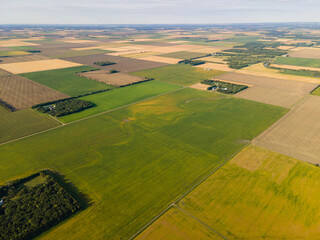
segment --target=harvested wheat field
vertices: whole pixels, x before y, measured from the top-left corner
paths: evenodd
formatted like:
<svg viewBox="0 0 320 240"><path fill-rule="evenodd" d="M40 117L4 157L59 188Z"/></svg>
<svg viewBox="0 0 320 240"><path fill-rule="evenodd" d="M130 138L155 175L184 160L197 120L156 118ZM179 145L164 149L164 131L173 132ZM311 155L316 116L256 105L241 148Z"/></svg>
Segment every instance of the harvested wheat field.
<svg viewBox="0 0 320 240"><path fill-rule="evenodd" d="M78 74L80 76L85 77L89 79L94 80L112 85L117 86L124 86L143 81L145 79L137 76L133 76L125 73L109 73L109 70L97 70L99 71L94 71L86 72Z"/></svg>
<svg viewBox="0 0 320 240"><path fill-rule="evenodd" d="M12 74L4 70L0 69L0 78L2 76L6 76Z"/></svg>
<svg viewBox="0 0 320 240"><path fill-rule="evenodd" d="M210 54L210 53L214 53L219 52L223 50L230 49L226 47L215 47L217 46L211 47L203 47L203 46L200 48L188 50L191 52L207 53Z"/></svg>
<svg viewBox="0 0 320 240"><path fill-rule="evenodd" d="M320 97L310 95L274 125L254 140L255 144L297 159L307 162L320 164L320 107Z"/></svg>
<svg viewBox="0 0 320 240"><path fill-rule="evenodd" d="M149 61L164 63L169 64L176 64L183 59L172 58L168 57L156 56L148 56L146 57L141 57L137 59L139 59Z"/></svg>
<svg viewBox="0 0 320 240"><path fill-rule="evenodd" d="M291 46L283 45L276 48L283 50L288 50L294 48L294 46Z"/></svg>
<svg viewBox="0 0 320 240"><path fill-rule="evenodd" d="M216 79L224 81L231 81L235 83L243 84L252 86L245 90L235 94L235 96L250 100L276 105L284 107L290 107L307 94L309 94L312 90L316 88L317 84L291 81L287 81L280 79L257 76L237 73L233 72L234 73L229 73L218 76Z"/></svg>
<svg viewBox="0 0 320 240"><path fill-rule="evenodd" d="M192 85L189 87L192 88L200 90L208 90L208 87L212 87L210 85L199 83Z"/></svg>
<svg viewBox="0 0 320 240"><path fill-rule="evenodd" d="M143 51L145 52L137 53L131 53L123 55L120 56L124 57L135 58L140 58L144 57L157 55L161 53L149 51Z"/></svg>
<svg viewBox="0 0 320 240"><path fill-rule="evenodd" d="M194 239L209 240L222 240L224 239L211 230L207 228L184 212L178 208L173 207L150 226L135 239L140 240L155 240L153 239L162 240L190 240Z"/></svg>
<svg viewBox="0 0 320 240"><path fill-rule="evenodd" d="M24 62L14 63L0 64L0 68L5 70L14 74L28 73L33 72L43 71L50 70L65 68L80 66L83 64L81 64L67 61L58 59L51 59L47 60L43 60Z"/></svg>
<svg viewBox="0 0 320 240"><path fill-rule="evenodd" d="M303 48L301 49L297 49L293 52L289 54L291 58L292 57L309 58L311 58L320 59L320 49L318 48Z"/></svg>
<svg viewBox="0 0 320 240"><path fill-rule="evenodd" d="M104 69L112 70L113 69L123 72L132 72L144 70L164 66L169 64L167 64L158 62L141 60L140 59L128 58L117 56L113 56L105 54L95 54L97 55L93 55L74 57L64 58L64 60L83 64L88 65L95 67L98 65L94 65L94 62L101 61L109 61L114 62L117 64L106 66L98 66L99 68Z"/></svg>
<svg viewBox="0 0 320 240"><path fill-rule="evenodd" d="M23 42L26 40L32 40L30 39L11 39L9 40L4 40L0 41L0 47L8 47L25 46L34 46L39 45L34 43L28 42Z"/></svg>
<svg viewBox="0 0 320 240"><path fill-rule="evenodd" d="M61 99L69 97L69 96L47 87L17 75L9 75L0 77L0 99L5 102L12 106L17 110L27 108L40 103Z"/></svg>
<svg viewBox="0 0 320 240"><path fill-rule="evenodd" d="M195 66L195 67L199 68L208 69L210 69L224 71L233 71L233 69L229 68L228 65L224 64L214 63L207 63Z"/></svg>
<svg viewBox="0 0 320 240"><path fill-rule="evenodd" d="M311 67L299 66L290 65L282 64L271 64L270 66L272 67L284 69L300 70L320 71L320 68Z"/></svg>
<svg viewBox="0 0 320 240"><path fill-rule="evenodd" d="M71 43L97 43L97 41L89 40L74 39L69 39L71 40L61 40L62 42Z"/></svg>
<svg viewBox="0 0 320 240"><path fill-rule="evenodd" d="M202 60L207 62L218 63L223 64L227 64L226 60L225 62L223 58L214 57L212 56L207 56L209 57L205 57L197 59L198 60Z"/></svg>
<svg viewBox="0 0 320 240"><path fill-rule="evenodd" d="M295 75L283 74L279 73L279 71L275 69L271 69L264 67L263 63L259 63L239 70L234 71L237 73L248 74L255 76L274 78L292 81L306 82L309 83L320 83L320 80L316 78L299 76Z"/></svg>

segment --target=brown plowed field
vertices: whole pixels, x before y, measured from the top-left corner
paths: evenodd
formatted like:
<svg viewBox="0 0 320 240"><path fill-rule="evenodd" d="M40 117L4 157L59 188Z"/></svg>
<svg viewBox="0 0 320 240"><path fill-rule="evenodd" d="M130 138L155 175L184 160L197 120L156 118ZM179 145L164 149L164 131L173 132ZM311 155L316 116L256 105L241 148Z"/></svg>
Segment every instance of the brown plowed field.
<svg viewBox="0 0 320 240"><path fill-rule="evenodd" d="M30 107L36 104L66 98L69 96L35 82L17 75L9 75L5 76L0 77L0 99L6 102L18 110Z"/></svg>
<svg viewBox="0 0 320 240"><path fill-rule="evenodd" d="M99 54L95 55L91 55L75 57L64 58L64 60L83 64L104 69L112 70L113 69L117 70L121 72L132 72L144 70L169 65L167 64L158 62L148 61L138 59L128 58L118 56L114 56L102 54ZM114 62L117 64L106 66L101 66L93 65L95 64L93 63L99 61L109 61Z"/></svg>
<svg viewBox="0 0 320 240"><path fill-rule="evenodd" d="M262 134L253 140L254 144L258 145L279 153L307 162L320 164L320 96L310 96L304 100L275 124Z"/></svg>
<svg viewBox="0 0 320 240"><path fill-rule="evenodd" d="M78 74L78 75L94 80L116 86L125 86L134 83L140 82L144 80L143 78L137 76L133 76L125 73L115 73L111 74L110 75L109 70L100 70L96 71L86 72L82 73Z"/></svg>
<svg viewBox="0 0 320 240"><path fill-rule="evenodd" d="M264 77L251 75L235 73L228 73L219 76L215 79L229 81L240 84L253 85L247 89L236 94L235 96L255 101L276 105L284 107L290 107L300 99L310 92L315 88L316 88L317 84L300 82L292 81L288 81L280 79Z"/></svg>

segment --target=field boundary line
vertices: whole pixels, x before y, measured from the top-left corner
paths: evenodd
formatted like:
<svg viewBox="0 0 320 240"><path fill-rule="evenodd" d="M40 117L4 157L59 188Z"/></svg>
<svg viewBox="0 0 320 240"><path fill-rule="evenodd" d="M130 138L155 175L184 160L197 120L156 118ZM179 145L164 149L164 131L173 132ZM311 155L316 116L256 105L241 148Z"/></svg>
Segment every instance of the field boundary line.
<svg viewBox="0 0 320 240"><path fill-rule="evenodd" d="M62 125L65 125L65 123L64 123L57 118L52 116L53 115L48 114L50 117L58 122Z"/></svg>
<svg viewBox="0 0 320 240"><path fill-rule="evenodd" d="M298 105L307 99L310 95L311 94L307 94L304 96L295 103L290 106L290 109L293 109Z"/></svg>
<svg viewBox="0 0 320 240"><path fill-rule="evenodd" d="M64 123L59 121L57 121L61 123L61 125L51 128L47 129L37 132L21 137L7 141L0 143L0 146L24 139L30 137L43 133L53 130L79 122L84 120L88 119L104 114L118 110L129 106L143 102L154 98L159 97L175 92L182 90L187 87L182 87L165 93L154 96L135 102L112 109L93 115L80 119L73 121L69 123ZM53 118L56 120L58 119Z"/></svg>
<svg viewBox="0 0 320 240"><path fill-rule="evenodd" d="M259 145L258 142L257 144L259 138L260 138L264 135L272 130L275 126L288 117L288 113L289 115L297 106L301 104L308 99L310 95L306 95L306 96L296 103L293 108L289 108L289 111L283 116L274 123L264 131L253 139L252 142L252 144L260 146Z"/></svg>
<svg viewBox="0 0 320 240"><path fill-rule="evenodd" d="M207 179L213 174L221 168L245 148L251 144L251 140L249 143L247 143L224 161L217 166L206 175L203 177L197 182L190 187L186 192L179 196L171 203L164 209L153 218L140 229L130 237L129 236L128 240L131 240L135 238L150 226L173 206L177 206L178 202L181 200Z"/></svg>
<svg viewBox="0 0 320 240"><path fill-rule="evenodd" d="M190 217L205 227L221 237L221 238L225 240L229 240L228 238L204 222L190 213L184 209L180 207L181 206L175 204L174 207L175 207L179 210L186 215Z"/></svg>

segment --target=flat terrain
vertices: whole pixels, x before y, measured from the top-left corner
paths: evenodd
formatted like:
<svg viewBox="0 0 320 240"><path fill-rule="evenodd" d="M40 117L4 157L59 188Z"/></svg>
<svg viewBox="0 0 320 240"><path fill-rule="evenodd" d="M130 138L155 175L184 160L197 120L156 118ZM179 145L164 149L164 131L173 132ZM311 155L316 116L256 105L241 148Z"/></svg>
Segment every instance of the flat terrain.
<svg viewBox="0 0 320 240"><path fill-rule="evenodd" d="M80 73L78 75L86 78L100 82L101 82L115 86L125 86L134 83L140 82L144 80L144 78L136 76L134 76L124 73L109 73L109 70L99 70L97 71L92 71L88 72Z"/></svg>
<svg viewBox="0 0 320 240"><path fill-rule="evenodd" d="M0 106L0 143L8 141L28 135L34 133L41 131L58 126L60 124L55 120L42 114L36 113L35 111L28 109L21 110L16 112L10 112L6 110Z"/></svg>
<svg viewBox="0 0 320 240"><path fill-rule="evenodd" d="M17 51L0 51L0 59L4 57L20 56L26 55L30 55L30 53L24 51L20 51L16 50Z"/></svg>
<svg viewBox="0 0 320 240"><path fill-rule="evenodd" d="M225 64L213 63L209 62L211 63L207 63L195 66L195 67L199 68L208 69L216 70L225 71L233 71L233 69L229 68L229 66Z"/></svg>
<svg viewBox="0 0 320 240"><path fill-rule="evenodd" d="M159 56L172 58L183 59L188 59L192 58L201 57L207 54L195 52L180 51L182 52L176 52L170 53L159 55Z"/></svg>
<svg viewBox="0 0 320 240"><path fill-rule="evenodd" d="M153 68L159 67L167 65L168 64L163 63L148 61L138 59L119 57L121 56L114 56L108 55L101 54L97 55L93 55L76 57L67 58L64 58L65 60L82 64L84 64L97 67L94 63L94 62L103 61L109 61L117 63L114 65L105 66L99 67L99 68L111 70L113 69L117 70L121 72L131 72L143 70Z"/></svg>
<svg viewBox="0 0 320 240"><path fill-rule="evenodd" d="M48 60L41 60L25 62L11 63L4 64L0 64L0 68L9 72L16 74L26 73L42 71L57 69L68 68L72 67L81 66L82 64L75 63L62 60L58 59L50 59Z"/></svg>
<svg viewBox="0 0 320 240"><path fill-rule="evenodd" d="M171 57L155 56L148 56L146 57L139 57L139 59L149 61L159 62L169 64L176 64L183 59L169 58Z"/></svg>
<svg viewBox="0 0 320 240"><path fill-rule="evenodd" d="M83 71L95 69L88 66L81 66L79 67L69 68L54 70L45 71L23 74L22 76L63 93L72 96L76 96L93 92L101 90L108 89L112 88L112 86L92 80L82 77L78 76L76 73Z"/></svg>
<svg viewBox="0 0 320 240"><path fill-rule="evenodd" d="M56 100L66 98L69 96L57 91L25 78L18 75L8 75L0 77L0 99L12 106L17 110L30 107L37 104Z"/></svg>
<svg viewBox="0 0 320 240"><path fill-rule="evenodd" d="M197 83L203 80L208 79L213 77L225 73L222 71L215 71L217 70L205 71L205 70L182 64L175 64L177 65L172 65L159 68L152 69L133 73L133 75L144 77L153 78L157 80L163 81L180 85L189 85Z"/></svg>
<svg viewBox="0 0 320 240"><path fill-rule="evenodd" d="M77 120L97 114L106 111L139 101L168 92L176 90L180 88L178 86L163 82L155 81L146 82L121 88L113 89L112 91L108 91L92 95L87 96L80 98L80 99L92 102L96 104L96 106L92 108L84 110L84 111L70 115L64 116L59 119L65 122L69 122Z"/></svg>
<svg viewBox="0 0 320 240"><path fill-rule="evenodd" d="M233 72L221 75L216 78L219 80L224 80L228 81L237 82L240 84L248 84L253 86L247 89L236 94L235 96L247 99L266 103L280 106L285 107L290 107L299 100L316 88L317 84L299 82L291 81L287 81L280 79L263 77L245 74L242 74Z"/></svg>
<svg viewBox="0 0 320 240"><path fill-rule="evenodd" d="M83 50L79 51L75 50L70 50L64 51L55 55L53 55L50 57L57 58L62 58L71 57L84 56L88 55L101 54L106 53L111 51L102 50L98 49L91 49L89 50Z"/></svg>
<svg viewBox="0 0 320 240"><path fill-rule="evenodd" d="M275 64L279 64L290 65L307 67L320 68L320 59L306 58L287 57L286 57L277 57L274 62Z"/></svg>
<svg viewBox="0 0 320 240"><path fill-rule="evenodd" d="M27 55L25 56L19 56L4 58L0 58L1 62L0 64L9 63L26 62L35 61L46 60L50 59L48 57L40 55Z"/></svg>
<svg viewBox="0 0 320 240"><path fill-rule="evenodd" d="M316 71L320 71L320 68L309 67L297 66L290 65L280 64L272 64L269 66L277 68L289 69L294 70L305 70Z"/></svg>
<svg viewBox="0 0 320 240"><path fill-rule="evenodd" d="M187 240L197 239L210 240L224 240L220 236L210 230L192 218L176 208L172 208L154 223L145 231L135 239L142 240L151 240L155 239L160 240Z"/></svg>
<svg viewBox="0 0 320 240"><path fill-rule="evenodd" d="M258 145L300 160L312 163L316 163L320 164L320 111L318 107L320 103L320 97L311 95L292 110L284 117L269 129L254 140L254 143Z"/></svg>
<svg viewBox="0 0 320 240"><path fill-rule="evenodd" d="M309 58L320 59L320 49L318 48L306 48L298 51L291 52L289 55L290 57L303 58Z"/></svg>
<svg viewBox="0 0 320 240"><path fill-rule="evenodd" d="M90 199L93 205L45 234L41 239L127 239L175 199L203 176L244 146L245 142L254 138L286 112L281 108L236 98L229 98L207 92L187 88L182 90L116 111L55 129L20 141L0 146L1 183L10 179L20 177L45 168L54 169L64 174L66 179L71 182Z"/></svg>
<svg viewBox="0 0 320 240"><path fill-rule="evenodd" d="M283 74L278 71L280 70L272 69L264 67L263 63L259 63L239 70L234 71L238 73L248 74L256 76L259 76L273 78L281 79L291 81L298 81L302 82L315 83L319 84L320 80L317 78L300 76L288 74Z"/></svg>
<svg viewBox="0 0 320 240"><path fill-rule="evenodd" d="M184 209L231 240L236 239L285 239L289 240L296 239L319 239L320 212L317 199L320 195L320 169L291 158L254 146L249 146L243 150L228 163L212 175L178 204Z"/></svg>

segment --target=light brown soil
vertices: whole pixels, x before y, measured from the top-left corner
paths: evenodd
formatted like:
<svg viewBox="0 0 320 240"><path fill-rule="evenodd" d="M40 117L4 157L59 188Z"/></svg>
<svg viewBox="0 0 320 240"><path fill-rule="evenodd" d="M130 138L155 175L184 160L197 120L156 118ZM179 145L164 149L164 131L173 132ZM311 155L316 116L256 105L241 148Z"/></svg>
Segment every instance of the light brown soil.
<svg viewBox="0 0 320 240"><path fill-rule="evenodd" d="M320 164L320 107L320 97L311 95L299 104L291 111L275 124L262 134L255 139L254 140L254 144L264 147L276 152L307 162Z"/></svg>
<svg viewBox="0 0 320 240"><path fill-rule="evenodd" d="M39 55L30 55L26 56L21 56L13 57L1 58L1 62L0 64L10 63L21 62L35 61L44 60L48 60L49 58L45 56Z"/></svg>
<svg viewBox="0 0 320 240"><path fill-rule="evenodd" d="M73 63L75 62L70 62L58 59L50 59L48 60L43 60L24 62L14 63L0 64L0 68L9 72L16 74L26 73L33 72L49 70L65 68L72 67L80 66L83 64Z"/></svg>
<svg viewBox="0 0 320 240"><path fill-rule="evenodd" d="M297 49L293 52L288 55L291 57L308 58L320 59L320 48L305 48L300 50L298 49Z"/></svg>
<svg viewBox="0 0 320 240"><path fill-rule="evenodd" d="M236 94L235 96L247 99L270 104L276 105L284 107L290 107L307 94L309 94L318 84L291 81L288 81L280 79L257 76L252 75L235 73L227 73L219 76L214 79L225 81L233 81L231 82L252 86L247 89Z"/></svg>
<svg viewBox="0 0 320 240"><path fill-rule="evenodd" d="M125 86L130 84L139 82L144 80L143 78L136 76L132 76L128 74L122 73L115 73L111 74L110 75L109 70L100 70L96 71L81 73L79 75L90 79L116 86Z"/></svg>
<svg viewBox="0 0 320 240"><path fill-rule="evenodd" d="M0 99L6 102L12 106L17 110L30 107L37 104L45 102L52 101L69 97L69 96L47 87L17 75L9 75L0 77Z"/></svg>
<svg viewBox="0 0 320 240"><path fill-rule="evenodd" d="M320 71L320 68L309 67L299 66L288 65L282 64L271 64L270 66L272 67L285 69L300 70L305 70L316 71Z"/></svg>
<svg viewBox="0 0 320 240"><path fill-rule="evenodd" d="M224 71L233 71L233 69L229 68L228 65L224 64L214 63L207 63L195 66L195 67L199 68L208 69L210 69Z"/></svg>
<svg viewBox="0 0 320 240"><path fill-rule="evenodd" d="M148 61L152 61L157 62L169 64L176 64L183 59L169 58L170 57L155 56L148 56L146 57L141 57L137 59L139 59Z"/></svg>
<svg viewBox="0 0 320 240"><path fill-rule="evenodd" d="M201 83L196 83L198 84L191 85L190 88L192 88L200 90L207 90L210 85L203 84Z"/></svg>

